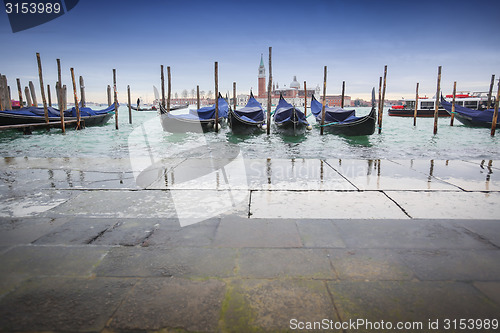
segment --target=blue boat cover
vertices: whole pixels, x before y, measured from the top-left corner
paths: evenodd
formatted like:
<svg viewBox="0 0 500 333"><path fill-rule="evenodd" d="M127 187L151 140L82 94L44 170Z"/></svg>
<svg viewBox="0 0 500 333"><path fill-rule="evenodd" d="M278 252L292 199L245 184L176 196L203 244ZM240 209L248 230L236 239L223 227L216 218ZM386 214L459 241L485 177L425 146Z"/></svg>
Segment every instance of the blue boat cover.
<svg viewBox="0 0 500 333"><path fill-rule="evenodd" d="M108 108L100 110L94 110L90 108L86 107L81 107L79 108L80 112L80 116L83 117L91 116L100 115L115 111L115 107L113 102ZM67 117L76 117L76 108L74 107L65 111L64 112L64 116ZM43 113L43 109L42 107L42 111Z"/></svg>
<svg viewBox="0 0 500 333"><path fill-rule="evenodd" d="M190 114L191 114L197 117L202 120L210 120L215 119L215 103L214 105L200 108L201 109L195 110L190 110ZM219 111L218 114L219 118L227 118L228 114L228 104L224 98L223 99L220 93L219 94L218 103L218 107Z"/></svg>
<svg viewBox="0 0 500 333"><path fill-rule="evenodd" d="M361 118L355 116L355 110L346 110L342 108L338 107L328 107L326 104L325 109L325 123L337 122L340 123L346 123L354 121ZM313 97L311 103L311 111L316 118L317 122L321 122L322 118L322 104Z"/></svg>
<svg viewBox="0 0 500 333"><path fill-rule="evenodd" d="M302 124L309 125L303 112L297 109L292 105L285 100L281 95L279 102L274 112L274 122L280 124L291 122L297 122Z"/></svg>
<svg viewBox="0 0 500 333"><path fill-rule="evenodd" d="M264 112L262 106L254 97L252 93L251 93L250 97L245 107L234 111L237 117L247 122L251 123L260 124L264 122Z"/></svg>
<svg viewBox="0 0 500 333"><path fill-rule="evenodd" d="M12 114L17 115L44 118L44 108L32 107L26 107L21 109L0 111L2 113ZM95 110L88 108L80 108L80 113L81 117L105 114L114 111L114 103L111 106L105 109L101 110ZM48 113L48 118L60 118L60 112L58 109L51 107L47 107ZM74 107L65 111L64 112L64 117L76 117L76 110Z"/></svg>
<svg viewBox="0 0 500 333"><path fill-rule="evenodd" d="M481 110L477 110L471 109L455 104L455 112L461 115L469 118L471 122L489 124L491 124L493 120L494 109ZM445 109L450 113L452 112L452 103L448 102L441 96L441 106ZM500 116L497 120L497 124L500 124Z"/></svg>

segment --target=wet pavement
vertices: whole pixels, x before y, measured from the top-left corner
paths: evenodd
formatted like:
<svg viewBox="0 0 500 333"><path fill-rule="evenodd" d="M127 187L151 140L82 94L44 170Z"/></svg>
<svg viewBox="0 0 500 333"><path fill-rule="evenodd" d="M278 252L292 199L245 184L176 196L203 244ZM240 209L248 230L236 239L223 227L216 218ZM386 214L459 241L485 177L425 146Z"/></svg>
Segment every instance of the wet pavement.
<svg viewBox="0 0 500 333"><path fill-rule="evenodd" d="M0 331L9 332L225 332L278 331L391 332L406 332L412 329L396 329L397 323L417 325L413 331L452 332L499 332L500 305L500 164L496 161L426 160L248 159L177 158L133 164L128 159L54 158L2 158L0 165ZM470 325L462 330L458 326L464 319Z"/></svg>

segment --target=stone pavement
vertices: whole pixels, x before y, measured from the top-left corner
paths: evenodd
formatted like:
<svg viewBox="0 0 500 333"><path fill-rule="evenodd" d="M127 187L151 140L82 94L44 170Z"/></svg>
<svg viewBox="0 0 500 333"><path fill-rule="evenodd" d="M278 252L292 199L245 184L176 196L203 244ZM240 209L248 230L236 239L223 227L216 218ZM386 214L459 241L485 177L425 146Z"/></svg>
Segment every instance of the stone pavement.
<svg viewBox="0 0 500 333"><path fill-rule="evenodd" d="M220 160L188 159L166 160L142 171L137 182L128 160L69 158L53 159L5 158L0 161L0 332L269 332L304 331L361 332L500 332L500 177L500 170L495 161L291 160Z"/></svg>

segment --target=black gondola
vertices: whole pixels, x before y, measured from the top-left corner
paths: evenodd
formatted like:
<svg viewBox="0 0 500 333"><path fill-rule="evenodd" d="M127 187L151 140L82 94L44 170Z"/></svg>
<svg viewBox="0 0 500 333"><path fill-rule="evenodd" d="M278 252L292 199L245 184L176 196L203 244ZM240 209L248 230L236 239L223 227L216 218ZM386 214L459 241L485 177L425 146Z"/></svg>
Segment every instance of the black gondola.
<svg viewBox="0 0 500 333"><path fill-rule="evenodd" d="M255 99L251 91L250 97L245 107L235 110L229 109L228 118L228 122L231 129L233 133L238 134L250 134L258 132L262 132L262 127L265 122L264 111L261 104Z"/></svg>
<svg viewBox="0 0 500 333"><path fill-rule="evenodd" d="M368 115L361 117L355 117L355 110L348 110L341 108L337 108L325 106L325 118L324 125L319 125L324 127L324 131L334 134L339 134L349 136L371 135L375 132L376 118L376 112L374 100L374 90L372 90L372 109ZM317 123L321 124L322 120L322 104L315 99L313 94L311 104L311 111L316 118Z"/></svg>
<svg viewBox="0 0 500 333"><path fill-rule="evenodd" d="M161 123L164 131L175 133L195 132L200 133L210 131L214 129L215 119L215 105L204 107L197 110L189 110L189 112L184 114L173 114L169 112L160 104ZM218 105L218 120L220 124L224 118L227 118L228 110L228 105L225 99L224 100L219 92Z"/></svg>
<svg viewBox="0 0 500 333"><path fill-rule="evenodd" d="M304 133L306 129L310 129L310 126L308 122L304 113L286 101L280 93L280 99L276 108L273 116L274 122L279 132L285 135L299 135Z"/></svg>
<svg viewBox="0 0 500 333"><path fill-rule="evenodd" d="M478 127L491 128L492 126L494 111L494 109L480 110L471 109L455 104L455 118L462 123L467 126L472 127ZM441 105L451 116L452 112L452 103L448 102L441 96ZM500 126L500 116L497 120L497 127Z"/></svg>

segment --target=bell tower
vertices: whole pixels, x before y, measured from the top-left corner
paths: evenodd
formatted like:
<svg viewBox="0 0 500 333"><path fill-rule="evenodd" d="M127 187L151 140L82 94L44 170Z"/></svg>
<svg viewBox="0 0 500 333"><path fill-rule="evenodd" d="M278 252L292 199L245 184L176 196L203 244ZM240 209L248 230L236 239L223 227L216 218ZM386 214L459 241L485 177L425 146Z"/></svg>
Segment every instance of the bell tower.
<svg viewBox="0 0 500 333"><path fill-rule="evenodd" d="M261 54L261 60L259 68L258 81L258 98L263 98L267 97L266 94L266 82L265 84L266 78L265 69L263 59L263 54Z"/></svg>

